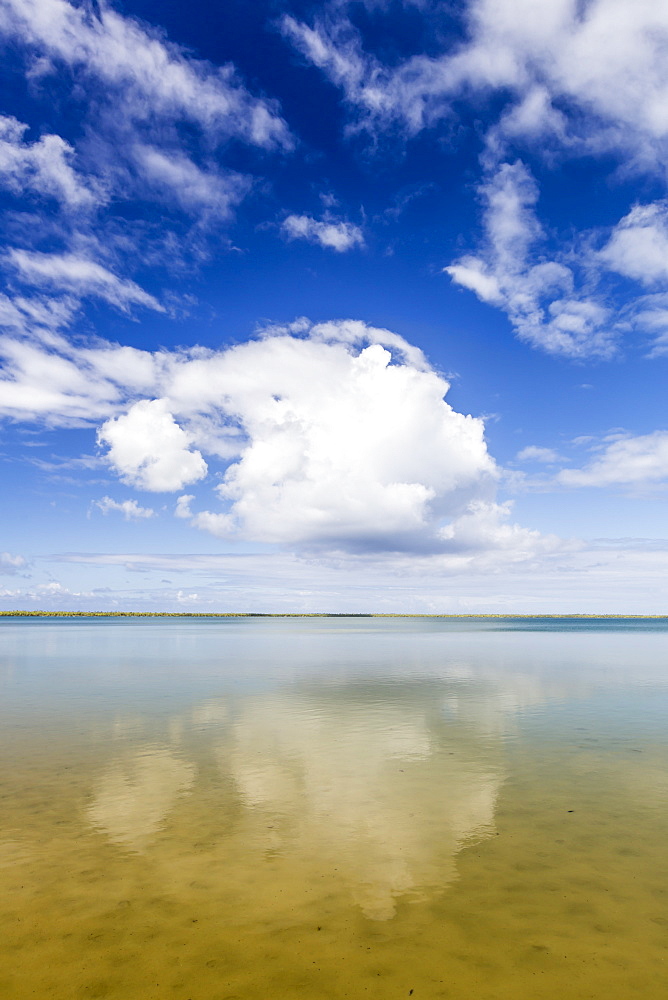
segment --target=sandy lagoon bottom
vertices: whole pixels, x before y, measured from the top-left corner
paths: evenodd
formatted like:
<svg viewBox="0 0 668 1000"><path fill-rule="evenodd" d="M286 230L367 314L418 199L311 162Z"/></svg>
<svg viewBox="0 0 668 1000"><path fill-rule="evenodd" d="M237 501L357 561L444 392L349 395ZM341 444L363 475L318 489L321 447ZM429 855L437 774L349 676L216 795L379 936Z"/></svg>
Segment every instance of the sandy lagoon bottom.
<svg viewBox="0 0 668 1000"><path fill-rule="evenodd" d="M521 628L481 623L233 620L221 622L13 622L0 626L1 745L3 760L0 782L0 995L9 1000L26 997L209 1000L292 998L619 998L664 996L668 974L668 633L656 627Z"/></svg>

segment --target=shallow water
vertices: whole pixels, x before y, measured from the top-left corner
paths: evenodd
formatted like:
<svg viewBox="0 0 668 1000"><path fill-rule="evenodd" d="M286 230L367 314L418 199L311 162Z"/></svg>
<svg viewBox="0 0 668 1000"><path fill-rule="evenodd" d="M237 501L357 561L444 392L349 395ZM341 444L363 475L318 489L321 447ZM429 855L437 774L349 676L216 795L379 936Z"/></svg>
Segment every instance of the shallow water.
<svg viewBox="0 0 668 1000"><path fill-rule="evenodd" d="M557 998L657 997L664 994L668 961L668 630L665 622L476 620L19 620L0 623L0 951L0 995L6 997L213 1000L284 998Z"/></svg>

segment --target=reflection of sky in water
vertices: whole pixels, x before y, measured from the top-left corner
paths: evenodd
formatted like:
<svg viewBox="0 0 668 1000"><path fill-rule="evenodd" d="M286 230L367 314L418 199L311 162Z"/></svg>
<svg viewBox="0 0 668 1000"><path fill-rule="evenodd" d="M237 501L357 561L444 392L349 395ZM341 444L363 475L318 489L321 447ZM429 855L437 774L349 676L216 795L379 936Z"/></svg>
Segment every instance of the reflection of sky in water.
<svg viewBox="0 0 668 1000"><path fill-rule="evenodd" d="M173 743L135 742L140 733L137 716L114 721L111 746L130 743L99 773L84 817L92 827L122 849L143 853L149 852L172 812L195 787L198 769L195 759L188 759L188 730L204 735L222 781L234 789L227 808L239 818L248 847L261 857L268 852L294 857L317 857L322 868L335 872L368 917L383 920L393 915L396 896L445 885L455 877L454 857L461 847L493 832L494 804L504 774L498 738L477 740L468 723L456 726L439 711L438 690L431 682L398 690L380 683L305 690L298 686L237 700L233 712L225 701L215 700L194 706L189 713L168 719L165 728Z"/></svg>
<svg viewBox="0 0 668 1000"><path fill-rule="evenodd" d="M253 833L269 847L284 852L317 853L326 865L335 866L367 916L382 920L394 914L394 896L422 887L447 884L454 876L453 857L464 843L490 832L502 768L489 748L462 745L456 738L446 744L442 731L430 724L425 709L408 698L401 704L340 702L332 691L329 698L305 698L284 693L253 699L243 706L234 723L230 747L219 752L220 768L230 771L245 807L254 813Z"/></svg>
<svg viewBox="0 0 668 1000"><path fill-rule="evenodd" d="M311 858L324 870L334 871L367 918L391 918L399 898L415 899L456 879L457 854L467 845L493 834L497 800L509 773L507 749L564 732L575 721L590 734L625 730L643 738L664 738L667 680L665 636L658 634L520 633L440 629L414 622L382 624L266 622L130 624L0 628L6 731L33 741L77 738L95 748L96 762L92 795L82 811L88 828L122 850L149 856L172 819L220 786L227 790L215 807L227 813L219 846L241 841L259 857ZM632 782L647 795L665 799L666 785L649 766ZM11 840L6 852L21 851L20 841Z"/></svg>
<svg viewBox="0 0 668 1000"><path fill-rule="evenodd" d="M175 804L180 794L189 790L193 784L196 770L194 766L179 759L166 748L146 745L125 758L112 764L100 777L95 785L93 801L86 811L87 818L93 827L105 833L111 842L136 851L144 850L151 839L160 829L163 822Z"/></svg>

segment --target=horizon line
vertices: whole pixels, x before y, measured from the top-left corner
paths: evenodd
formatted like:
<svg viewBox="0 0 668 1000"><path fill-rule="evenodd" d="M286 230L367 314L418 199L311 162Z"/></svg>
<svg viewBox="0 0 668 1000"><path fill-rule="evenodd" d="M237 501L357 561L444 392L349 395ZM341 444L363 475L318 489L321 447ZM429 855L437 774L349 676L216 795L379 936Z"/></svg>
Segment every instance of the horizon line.
<svg viewBox="0 0 668 1000"><path fill-rule="evenodd" d="M598 618L613 619L668 619L668 614L599 613L441 613L397 612L393 613L373 612L192 612L116 611L0 610L0 617L162 617L185 618L394 618L460 619L465 618L500 619L508 618L517 619L549 618L554 619L594 619Z"/></svg>

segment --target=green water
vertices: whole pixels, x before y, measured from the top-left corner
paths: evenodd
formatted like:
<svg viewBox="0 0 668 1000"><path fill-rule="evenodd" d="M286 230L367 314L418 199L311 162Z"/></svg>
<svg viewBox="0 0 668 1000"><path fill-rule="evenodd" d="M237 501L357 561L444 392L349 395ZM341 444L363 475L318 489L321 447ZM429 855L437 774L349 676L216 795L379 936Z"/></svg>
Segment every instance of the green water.
<svg viewBox="0 0 668 1000"><path fill-rule="evenodd" d="M0 624L0 995L8 1000L26 997L209 1000L296 998L617 998L664 996L668 968L668 631L662 622L513 622L233 619L218 621L11 620Z"/></svg>

